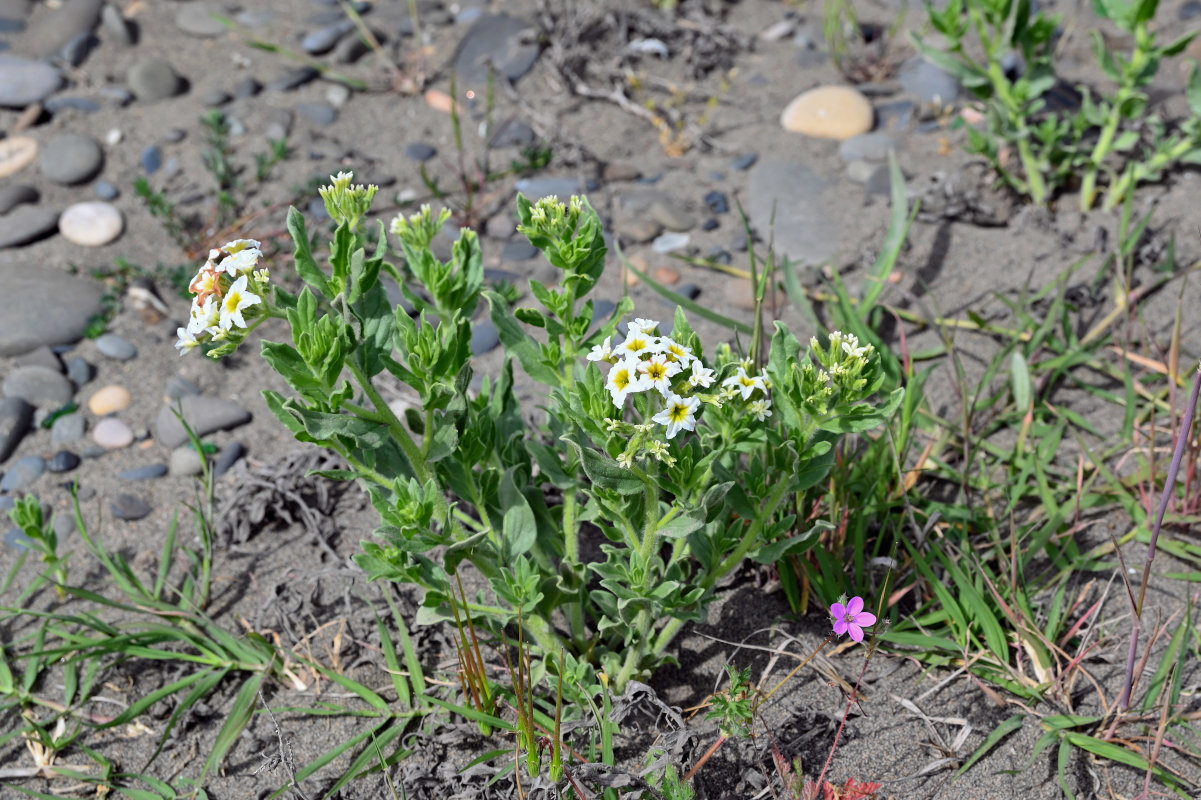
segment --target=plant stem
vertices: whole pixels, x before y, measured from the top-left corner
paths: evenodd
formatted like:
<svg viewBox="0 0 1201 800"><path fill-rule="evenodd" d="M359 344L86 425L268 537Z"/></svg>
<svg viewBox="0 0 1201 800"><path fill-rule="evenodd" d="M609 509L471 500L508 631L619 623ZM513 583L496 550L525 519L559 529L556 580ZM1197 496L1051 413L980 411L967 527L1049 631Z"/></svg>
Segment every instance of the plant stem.
<svg viewBox="0 0 1201 800"><path fill-rule="evenodd" d="M1121 119L1118 110L1124 99L1120 91L1115 103L1090 157L1089 167L1083 178L1080 193L1080 205L1081 211L1087 211L1091 209L1096 196L1096 181L1103 161L1108 154Z"/></svg>
<svg viewBox="0 0 1201 800"><path fill-rule="evenodd" d="M1146 589L1157 548L1157 542L1168 506L1176 491L1175 487L1180 465L1190 437L1199 394L1201 394L1201 367L1196 372L1191 392L1178 433L1172 461L1169 467L1153 527L1141 581L1138 599L1135 603L1130 646L1123 689L1118 701L1119 706L1124 710L1129 708L1133 689L1135 662L1140 631L1140 624Z"/></svg>
<svg viewBox="0 0 1201 800"><path fill-rule="evenodd" d="M1026 181L1031 199L1036 205L1044 205L1047 193L1046 185L1042 173L1030 147L1029 130L1022 115L1023 110L1013 97L1010 91L1009 82L1004 73L998 60L990 58L988 72L990 80L998 97L1006 108L1011 119L1020 120L1017 141L1018 152L1026 175Z"/></svg>
<svg viewBox="0 0 1201 800"><path fill-rule="evenodd" d="M375 407L383 422L388 426L394 439L401 448L409 462L418 481L423 485L430 480L430 471L425 459L407 429L375 388L370 380L357 364L348 361L347 365L362 389ZM428 429L425 438L432 438Z"/></svg>
<svg viewBox="0 0 1201 800"><path fill-rule="evenodd" d="M731 571L741 564L746 555L758 541L765 521L771 519L788 492L791 483L782 480L767 500L765 506L758 517L748 528L738 546L709 574L698 584L706 592ZM660 631L651 650L656 655L662 653L682 628L684 623L678 618L671 618Z"/></svg>

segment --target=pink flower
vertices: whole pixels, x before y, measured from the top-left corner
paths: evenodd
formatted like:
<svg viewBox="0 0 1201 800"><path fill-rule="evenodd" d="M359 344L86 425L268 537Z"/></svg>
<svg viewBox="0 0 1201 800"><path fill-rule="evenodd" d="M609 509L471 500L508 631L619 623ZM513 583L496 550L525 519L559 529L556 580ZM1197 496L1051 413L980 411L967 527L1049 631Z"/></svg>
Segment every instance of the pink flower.
<svg viewBox="0 0 1201 800"><path fill-rule="evenodd" d="M849 633L852 640L856 642L863 642L863 628L872 626L878 621L874 614L864 611L864 601L860 596L854 596L845 606L840 602L836 602L831 605L830 611L834 618L833 632L837 635L843 635Z"/></svg>

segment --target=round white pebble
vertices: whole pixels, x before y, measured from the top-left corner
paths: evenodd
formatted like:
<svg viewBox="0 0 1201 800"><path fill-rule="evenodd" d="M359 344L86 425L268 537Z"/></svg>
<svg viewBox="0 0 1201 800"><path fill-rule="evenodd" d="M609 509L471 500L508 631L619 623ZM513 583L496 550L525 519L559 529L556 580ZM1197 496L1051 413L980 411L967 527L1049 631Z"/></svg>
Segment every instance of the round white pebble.
<svg viewBox="0 0 1201 800"><path fill-rule="evenodd" d="M119 419L114 417L106 417L98 422L93 429L92 436L96 443L107 449L119 449L129 446L133 441L134 435L129 426Z"/></svg>
<svg viewBox="0 0 1201 800"><path fill-rule="evenodd" d="M110 243L120 235L123 229L123 218L120 211L111 204L100 201L88 201L72 205L65 210L59 220L59 228L62 235L73 243L85 246L100 246Z"/></svg>

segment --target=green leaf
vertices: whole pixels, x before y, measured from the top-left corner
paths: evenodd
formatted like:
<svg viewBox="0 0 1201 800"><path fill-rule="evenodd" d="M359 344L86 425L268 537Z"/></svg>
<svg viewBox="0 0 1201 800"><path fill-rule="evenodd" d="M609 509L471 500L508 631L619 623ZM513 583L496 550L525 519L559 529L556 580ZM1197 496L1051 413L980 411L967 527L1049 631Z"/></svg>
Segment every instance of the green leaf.
<svg viewBox="0 0 1201 800"><path fill-rule="evenodd" d="M747 324L713 311L709 308L671 290L656 281L647 274L638 269L628 262L618 247L617 252L623 264L643 282L649 287L666 299L680 307L696 315L729 329L748 335L753 334L753 327Z"/></svg>
<svg viewBox="0 0 1201 800"><path fill-rule="evenodd" d="M689 514L681 514L672 519L666 524L658 528L656 532L663 537L671 539L677 539L686 537L703 526L705 521Z"/></svg>
<svg viewBox="0 0 1201 800"><path fill-rule="evenodd" d="M581 461L586 475L598 487L611 490L623 495L632 495L641 492L644 487L643 481L634 474L632 470L621 467L615 460L590 447L581 445L576 438L583 434L577 432L574 436L566 434L559 438L568 443Z"/></svg>
<svg viewBox="0 0 1201 800"><path fill-rule="evenodd" d="M269 671L264 669L250 677L242 685L231 708L226 714L225 721L214 742L205 763L202 774L206 775L219 766L242 733L253 714L259 690Z"/></svg>
<svg viewBox="0 0 1201 800"><path fill-rule="evenodd" d="M506 550L506 555L511 558L519 556L529 551L535 542L537 535L537 525L533 512L524 497L518 493L516 502L504 511L502 526L502 532Z"/></svg>
<svg viewBox="0 0 1201 800"><path fill-rule="evenodd" d="M808 530L801 534L776 541L762 548L751 557L753 561L763 564L775 563L786 556L805 552L817 544L823 531L833 531L834 527L829 521L819 520Z"/></svg>
<svg viewBox="0 0 1201 800"><path fill-rule="evenodd" d="M1196 62L1194 62L1189 77L1186 94L1190 108L1194 115L1201 115L1201 70Z"/></svg>
<svg viewBox="0 0 1201 800"><path fill-rule="evenodd" d="M964 763L957 773L957 776L963 774L974 764L991 750L997 744L1009 734L1022 727L1024 720L1024 715L1018 714L1010 717L998 725L985 739L977 749Z"/></svg>
<svg viewBox="0 0 1201 800"><path fill-rule="evenodd" d="M1027 363L1020 351L1015 350L1011 356L1010 365L1010 378L1011 390L1017 410L1021 413L1025 413L1031 406L1031 384L1029 370Z"/></svg>
<svg viewBox="0 0 1201 800"><path fill-rule="evenodd" d="M305 226L304 218L301 212L294 207L290 207L287 218L287 228L292 237L295 247L293 257L297 271L305 282L324 296L328 297L328 279L318 266L313 258L309 244L309 239Z"/></svg>
<svg viewBox="0 0 1201 800"><path fill-rule="evenodd" d="M560 377L542 360L539 343L523 330L515 318L507 301L499 294L491 290L484 290L482 294L489 303L491 310L491 318L496 327L501 340L509 354L516 357L529 376L540 383L549 386L558 386Z"/></svg>

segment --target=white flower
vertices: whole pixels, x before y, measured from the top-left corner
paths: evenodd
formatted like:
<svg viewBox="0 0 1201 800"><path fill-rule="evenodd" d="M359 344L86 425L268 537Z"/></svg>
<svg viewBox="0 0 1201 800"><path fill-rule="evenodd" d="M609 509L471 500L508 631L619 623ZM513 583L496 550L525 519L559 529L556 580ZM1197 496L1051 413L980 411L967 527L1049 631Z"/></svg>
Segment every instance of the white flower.
<svg viewBox="0 0 1201 800"><path fill-rule="evenodd" d="M189 320L185 330L192 335L197 335L208 330L218 323L220 308L215 298L211 295L202 303L197 299L193 299Z"/></svg>
<svg viewBox="0 0 1201 800"><path fill-rule="evenodd" d="M653 355L647 360L638 364L638 368L644 379L646 385L657 389L666 397L670 392L670 379L682 369L678 363L668 361L666 355L658 353Z"/></svg>
<svg viewBox="0 0 1201 800"><path fill-rule="evenodd" d="M201 268L188 286L189 291L197 296L202 302L211 295L219 292L219 284L218 279L219 271L211 261Z"/></svg>
<svg viewBox="0 0 1201 800"><path fill-rule="evenodd" d="M844 339L841 344L842 349L847 356L851 358L858 358L866 355L871 345L859 346L857 337L851 334L846 334Z"/></svg>
<svg viewBox="0 0 1201 800"><path fill-rule="evenodd" d="M252 239L238 239L228 243L222 247L220 252L225 253L226 257L220 263L218 269L233 278L253 272L259 259L262 255L260 242Z"/></svg>
<svg viewBox="0 0 1201 800"><path fill-rule="evenodd" d="M685 398L670 392L666 399L666 407L651 419L666 426L666 438L671 439L681 430L691 431L695 429L696 421L696 410L699 405L699 400L694 397Z"/></svg>
<svg viewBox="0 0 1201 800"><path fill-rule="evenodd" d="M594 346L587 356L587 360L592 361L609 361L613 353L611 345L611 337L606 337L603 343Z"/></svg>
<svg viewBox="0 0 1201 800"><path fill-rule="evenodd" d="M220 316L220 328L226 332L234 325L241 328L248 327L241 312L248 307L261 303L261 297L250 292L247 287L247 276L243 275L236 280L227 291L221 303Z"/></svg>
<svg viewBox="0 0 1201 800"><path fill-rule="evenodd" d="M622 409L627 393L642 391L645 387L642 376L638 374L638 363L636 359L626 358L612 367L609 372L606 387L609 391L616 407Z"/></svg>
<svg viewBox="0 0 1201 800"><path fill-rule="evenodd" d="M772 415L770 408L770 401L766 399L757 399L748 404L747 408L750 414L755 417L757 421L762 422L768 417Z"/></svg>
<svg viewBox="0 0 1201 800"><path fill-rule="evenodd" d="M628 469L632 467L633 459L633 454L629 452L623 452L617 456L616 460L619 465L620 466Z"/></svg>
<svg viewBox="0 0 1201 800"><path fill-rule="evenodd" d="M702 362L698 359L692 361L691 373L688 378L689 385L694 388L708 388L715 381L714 371L703 366Z"/></svg>
<svg viewBox="0 0 1201 800"><path fill-rule="evenodd" d="M628 324L628 329L631 334L636 330L649 334L653 332L659 325L658 321L642 318L637 318Z"/></svg>
<svg viewBox="0 0 1201 800"><path fill-rule="evenodd" d="M656 352L657 339L640 329L631 326L628 334L625 340L613 350L613 354L619 356L636 356L647 351Z"/></svg>
<svg viewBox="0 0 1201 800"><path fill-rule="evenodd" d="M671 357L683 367L687 367L689 363L693 360L693 355L691 349L674 341L667 337L660 337L660 351Z"/></svg>
<svg viewBox="0 0 1201 800"><path fill-rule="evenodd" d="M190 331L184 327L177 328L177 339L175 346L179 351L181 356L186 354L199 345L200 343Z"/></svg>
<svg viewBox="0 0 1201 800"><path fill-rule="evenodd" d="M736 374L726 379L722 382L722 386L734 387L741 395L743 400L748 400L756 388L762 389L766 394L766 389L763 378L759 376L752 377L748 375L745 368L740 366Z"/></svg>

